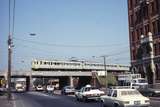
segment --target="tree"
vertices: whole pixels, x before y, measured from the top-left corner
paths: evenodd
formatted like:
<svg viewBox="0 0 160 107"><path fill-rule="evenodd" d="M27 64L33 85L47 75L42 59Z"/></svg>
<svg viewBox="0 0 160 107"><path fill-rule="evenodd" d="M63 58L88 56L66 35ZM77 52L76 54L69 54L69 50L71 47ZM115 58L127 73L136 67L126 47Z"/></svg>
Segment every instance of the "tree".
<svg viewBox="0 0 160 107"><path fill-rule="evenodd" d="M109 86L113 86L117 85L117 81L115 76L111 73L108 73L107 76L107 81L105 76L99 76L98 78L99 82L102 86L106 86L106 80L108 85Z"/></svg>

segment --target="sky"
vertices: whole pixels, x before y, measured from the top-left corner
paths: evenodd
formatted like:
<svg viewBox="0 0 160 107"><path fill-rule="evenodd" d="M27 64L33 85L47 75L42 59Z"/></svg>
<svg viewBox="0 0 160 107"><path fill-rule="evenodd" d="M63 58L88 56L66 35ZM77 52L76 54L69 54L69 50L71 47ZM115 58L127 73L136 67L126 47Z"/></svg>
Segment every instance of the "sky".
<svg viewBox="0 0 160 107"><path fill-rule="evenodd" d="M12 36L14 46L12 49L12 67L14 70L29 69L31 68L31 61L34 59L44 59L48 60L59 59L64 59L66 60L72 57L74 57L81 60L81 59L91 61L103 61L101 56L106 54L107 58L106 60L107 64L123 64L130 65L129 39L128 26L128 21L127 0L16 0L15 11L15 19L14 32ZM8 65L7 64L8 58L7 41L9 33L9 0L0 0L0 70L6 70ZM11 9L13 9L13 0L11 0ZM30 33L36 34L35 36L31 36ZM13 25L11 21L11 26ZM12 20L12 13L11 18Z"/></svg>

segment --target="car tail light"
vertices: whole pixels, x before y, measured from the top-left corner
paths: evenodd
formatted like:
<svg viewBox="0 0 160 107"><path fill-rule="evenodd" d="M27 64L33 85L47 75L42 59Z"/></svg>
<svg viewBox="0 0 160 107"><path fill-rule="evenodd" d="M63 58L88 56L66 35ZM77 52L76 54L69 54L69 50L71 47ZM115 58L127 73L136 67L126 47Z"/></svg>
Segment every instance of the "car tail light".
<svg viewBox="0 0 160 107"><path fill-rule="evenodd" d="M101 95L105 95L105 93L101 93L100 95L103 96Z"/></svg>
<svg viewBox="0 0 160 107"><path fill-rule="evenodd" d="M150 101L149 100L145 100L145 103L150 103Z"/></svg>
<svg viewBox="0 0 160 107"><path fill-rule="evenodd" d="M85 96L89 96L87 97L92 96L92 94L88 94Z"/></svg>

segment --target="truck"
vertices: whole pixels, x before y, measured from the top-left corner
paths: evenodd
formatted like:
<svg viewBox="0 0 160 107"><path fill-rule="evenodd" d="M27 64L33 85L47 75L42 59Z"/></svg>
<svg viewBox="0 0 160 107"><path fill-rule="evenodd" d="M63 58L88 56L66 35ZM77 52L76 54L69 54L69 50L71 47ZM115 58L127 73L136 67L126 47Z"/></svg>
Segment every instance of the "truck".
<svg viewBox="0 0 160 107"><path fill-rule="evenodd" d="M26 80L22 78L23 79L17 79L15 82L15 88L17 92L24 92L26 89Z"/></svg>
<svg viewBox="0 0 160 107"><path fill-rule="evenodd" d="M145 78L141 78L141 75L139 74L122 74L124 75L119 75L118 78L118 82L120 86L130 86L130 88L133 88L138 90L142 95L151 97L160 96L160 91L159 87L155 87L151 86L154 84L148 84L147 80ZM154 85L156 85L155 83Z"/></svg>
<svg viewBox="0 0 160 107"><path fill-rule="evenodd" d="M136 89L140 88L144 88L148 87L148 83L146 79L145 78L141 78L141 75L139 74L124 74L122 75L118 75L118 85L123 86L130 86L132 88L136 88Z"/></svg>

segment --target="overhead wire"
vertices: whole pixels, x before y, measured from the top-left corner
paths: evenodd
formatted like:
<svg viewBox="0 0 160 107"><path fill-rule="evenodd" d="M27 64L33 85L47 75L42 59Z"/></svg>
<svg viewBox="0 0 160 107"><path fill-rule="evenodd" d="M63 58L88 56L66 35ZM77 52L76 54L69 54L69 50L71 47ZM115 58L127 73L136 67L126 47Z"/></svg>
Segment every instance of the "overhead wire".
<svg viewBox="0 0 160 107"><path fill-rule="evenodd" d="M108 45L66 45L66 44L53 44L53 43L45 43L45 42L40 42L40 41L33 41L33 40L28 40L28 39L20 39L20 38L14 38L15 40L18 40L18 41L24 41L24 42L28 42L33 44L38 44L38 45L45 45L45 46L54 46L54 47L71 47L72 48L73 47L74 48L75 47L75 48L78 48L79 47L79 48L98 48L98 47L112 47L112 46L119 46L123 44L108 44ZM123 45L124 45L124 44ZM125 44L126 45L126 44Z"/></svg>

